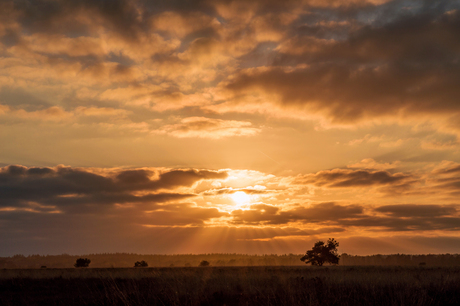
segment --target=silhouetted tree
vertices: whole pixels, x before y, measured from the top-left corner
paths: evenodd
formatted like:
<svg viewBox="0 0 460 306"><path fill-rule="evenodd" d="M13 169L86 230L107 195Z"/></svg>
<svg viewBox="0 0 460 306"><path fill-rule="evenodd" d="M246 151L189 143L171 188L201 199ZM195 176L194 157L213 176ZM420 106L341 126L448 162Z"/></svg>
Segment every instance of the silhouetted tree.
<svg viewBox="0 0 460 306"><path fill-rule="evenodd" d="M211 264L207 261L203 260L204 261L201 261L199 265L201 267L208 266Z"/></svg>
<svg viewBox="0 0 460 306"><path fill-rule="evenodd" d="M321 266L327 262L331 264L338 264L340 257L337 252L337 248L340 244L334 239L332 238L327 241L327 245L322 241L316 242L314 246L311 250L307 251L306 254L300 260L306 263L310 263L313 265Z"/></svg>
<svg viewBox="0 0 460 306"><path fill-rule="evenodd" d="M91 262L91 260L86 258L81 258L77 259L75 264L73 265L77 268L82 267L88 267Z"/></svg>
<svg viewBox="0 0 460 306"><path fill-rule="evenodd" d="M142 260L143 261L136 261L134 265L134 267L148 267L148 263L146 261Z"/></svg>

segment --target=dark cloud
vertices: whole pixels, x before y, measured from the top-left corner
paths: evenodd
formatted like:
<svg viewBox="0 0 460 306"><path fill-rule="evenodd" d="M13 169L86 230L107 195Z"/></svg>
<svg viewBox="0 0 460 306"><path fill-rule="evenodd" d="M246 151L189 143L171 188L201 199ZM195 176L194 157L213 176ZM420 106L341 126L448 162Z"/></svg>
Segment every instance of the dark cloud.
<svg viewBox="0 0 460 306"><path fill-rule="evenodd" d="M440 174L453 174L460 173L460 165L454 165L454 166L446 168L436 170L435 173Z"/></svg>
<svg viewBox="0 0 460 306"><path fill-rule="evenodd" d="M378 217L369 216L353 220L341 220L336 224L339 226L350 227L350 226L366 228L367 230L384 231L433 231L437 230L456 231L460 230L460 217L456 216L452 217L412 217L408 218L392 217Z"/></svg>
<svg viewBox="0 0 460 306"><path fill-rule="evenodd" d="M460 68L458 58L460 47L460 12L452 2L441 1L417 3L398 1L377 5L364 1L335 1L324 3L320 1L254 1L249 4L245 1L170 1L158 3L125 0L103 1L48 1L10 1L2 3L6 28L1 38L8 47L17 44L40 56L40 60L59 70L62 65L72 67L98 80L108 75L111 82L133 82L135 65L139 59L151 58L154 65L163 65L166 70L175 65L188 66L196 64L195 60L179 55L181 51L202 54L209 49L228 49L257 34L257 21L269 25L277 35L276 43L269 38L259 40L245 52L236 56L239 69L231 79L217 72L216 78L239 97L256 89L281 96L281 106L309 107L309 111L324 113L334 121L352 123L359 119L399 113L430 112L450 113L460 111L456 98L459 94ZM179 45L172 43L168 26L158 28L154 23L163 17L163 13L181 16L185 31ZM125 42L118 42L106 51L96 40L103 41L113 34ZM239 12L253 14L253 20L244 22L237 18ZM152 47L142 52L135 52L148 42L153 46L162 45L158 50ZM240 68L260 66L265 68L247 71ZM228 10L235 10L224 19L220 14ZM144 83L156 83L158 80L135 80ZM101 29L110 36L100 37ZM34 33L43 34L30 40ZM39 49L33 49L33 44L41 45ZM177 80L170 80L173 88ZM9 27L17 22L17 28Z"/></svg>
<svg viewBox="0 0 460 306"><path fill-rule="evenodd" d="M363 207L358 205L339 205L335 203L321 203L308 206L310 207L299 206L290 210L282 211L277 207L261 204L251 206L249 210L236 210L232 212L233 221L234 223L253 224L285 224L291 222L319 223L335 221L342 219L353 218L360 217L363 213Z"/></svg>
<svg viewBox="0 0 460 306"><path fill-rule="evenodd" d="M431 176L428 181L430 185L430 191L436 193L440 193L451 196L455 198L460 194L460 168L458 164L453 162L443 162L438 168L433 171Z"/></svg>
<svg viewBox="0 0 460 306"><path fill-rule="evenodd" d="M17 17L20 24L27 33L60 33L71 37L90 36L96 32L98 28L102 27L106 30L117 34L124 39L135 42L141 33L148 33L151 29L152 20L157 14L167 11L173 11L183 14L190 14L194 12L203 12L207 14L215 14L214 5L208 1L174 1L158 2L130 0L114 0L110 1L102 0L68 0L55 0L51 1L41 0L5 0L2 5L4 15Z"/></svg>
<svg viewBox="0 0 460 306"><path fill-rule="evenodd" d="M333 202L322 203L313 205L306 207L300 206L290 211L284 212L281 214L286 218L293 220L299 219L299 216L301 216L301 220L305 220L307 222L322 222L328 220L336 220L343 219L354 218L358 217L363 214L363 206L357 205L340 205Z"/></svg>
<svg viewBox="0 0 460 306"><path fill-rule="evenodd" d="M31 207L36 210L42 210L42 206L55 205L55 209L83 211L87 208L90 212L99 206L129 203L159 203L183 199L195 195L177 192L163 193L157 191L163 189L173 190L179 187L189 187L198 181L208 179L226 179L227 173L202 170L173 170L160 172L158 178L153 178L154 171L145 169L127 170L117 170L115 174L104 174L93 172L89 169L82 169L67 167L45 168L17 166L13 165L5 167L0 170L0 192L2 199L0 206L4 207L25 208ZM147 194L139 195L132 192L142 192Z"/></svg>
<svg viewBox="0 0 460 306"><path fill-rule="evenodd" d="M300 26L291 32L293 47L304 50L297 56L293 56L292 51L288 49L280 54L275 64L283 64L287 61L297 61L297 63L334 62L345 62L350 65L363 64L380 64L375 61L390 61L396 64L413 63L436 65L440 63L448 63L456 59L460 43L458 37L459 31L459 12L455 10L448 11L446 7L435 9L429 8L416 11L402 10L399 6L392 9L406 13L389 12L378 17L374 16L377 20L370 24L360 22L354 18L338 20L327 20L327 16L319 16L314 22L314 26ZM326 31L331 35L343 27L349 30L346 37L329 41L315 40L315 32L320 30ZM375 7L375 13L382 11L382 7ZM313 48L306 43L313 44ZM316 27L316 31L311 30Z"/></svg>
<svg viewBox="0 0 460 306"><path fill-rule="evenodd" d="M441 113L449 115L460 111L457 101L460 91L457 85L460 81L459 53L460 49L460 10L445 11L440 8L432 11L422 10L408 13L393 19L371 25L363 25L354 30L352 26L345 39L334 39L324 40L317 37L319 29L307 30L302 26L281 44L280 52L273 63L274 67L267 69L242 71L224 86L239 96L257 90L272 95L279 95L281 107L299 107L308 106L310 111L326 114L332 121L353 123L357 120L385 115L423 113ZM315 25L332 35L334 30L323 25ZM301 64L304 68L292 69Z"/></svg>
<svg viewBox="0 0 460 306"><path fill-rule="evenodd" d="M460 230L460 217L455 206L439 205L420 205L412 204L386 205L377 207L374 211L384 215L375 215L370 211L366 211L362 205L341 205L334 203L319 203L307 207L303 206L299 206L288 210L281 210L280 208L263 204L253 205L247 210L236 210L231 213L232 219L232 223L254 225L286 224L290 222L301 222L307 224L325 224L341 228L358 227L373 231L428 231L439 230L456 231Z"/></svg>
<svg viewBox="0 0 460 306"><path fill-rule="evenodd" d="M440 184L439 184L433 187L433 190L435 190L447 192L451 194L452 195L456 195L460 194L460 178L454 178L456 179L451 179L450 182L441 182L441 180L439 180L437 181L442 183Z"/></svg>
<svg viewBox="0 0 460 306"><path fill-rule="evenodd" d="M16 45L20 42L21 38L19 34L19 33L10 29L7 29L2 37L0 37L0 43L7 47L10 47Z"/></svg>
<svg viewBox="0 0 460 306"><path fill-rule="evenodd" d="M206 179L223 179L227 178L227 173L223 172L217 172L202 170L204 171L188 170L173 170L161 174L158 183L162 188L171 188L179 186L190 186L199 180Z"/></svg>
<svg viewBox="0 0 460 306"><path fill-rule="evenodd" d="M2 2L0 9L7 18L1 18L0 22L6 29L4 35L0 34L0 40L6 47L17 46L36 53L41 59L42 64L50 65L59 71L61 65L81 65L78 69L96 77L100 77L105 73L110 73L113 81L130 72L130 67L136 62L131 58L123 54L123 50L116 50L106 53L100 45L102 41L108 37L114 37L135 48L145 44L145 37L151 37L153 33L151 23L153 12L148 9L152 4L147 1L115 0L111 1L102 0L90 1L39 0L35 1L25 0L7 0ZM106 67L105 65L114 62L120 64L115 67ZM107 36L101 38L101 28ZM36 45L41 45L41 49L35 49ZM70 48L64 46L70 42ZM153 49L152 55L157 52Z"/></svg>
<svg viewBox="0 0 460 306"><path fill-rule="evenodd" d="M0 90L0 104L4 105L8 105L14 109L23 109L29 111L44 110L42 109L48 108L52 106L52 104L44 100L33 95L22 89L14 89L6 87L2 87Z"/></svg>
<svg viewBox="0 0 460 306"><path fill-rule="evenodd" d="M398 205L391 205L381 206L375 209L377 211L383 213L388 214L395 217L431 217L448 216L456 213L456 208L452 206L432 205L403 204Z"/></svg>
<svg viewBox="0 0 460 306"><path fill-rule="evenodd" d="M39 32L62 33L68 34L72 36L78 36L88 34L93 30L87 22L101 23L106 28L119 33L126 38L136 38L138 32L141 27L141 16L138 11L134 1L119 0L109 1L102 0L90 1L64 1L60 0L52 1L25 1L6 1L14 4L10 7L12 13L17 13L20 17L20 23L29 32ZM82 13L90 17L86 20L78 18Z"/></svg>
<svg viewBox="0 0 460 306"><path fill-rule="evenodd" d="M460 217L457 209L455 205L413 204L400 204L396 205L385 205L374 208L374 211L384 215L373 215L370 213L360 216L359 218L338 220L337 225L346 227L351 226L364 227L372 230L383 231L428 231L439 230L456 231L460 230Z"/></svg>
<svg viewBox="0 0 460 306"><path fill-rule="evenodd" d="M141 169L139 170L129 170L121 172L117 174L116 179L120 182L126 184L145 184L151 181L149 177L153 176L152 175L152 171L144 170L145 169Z"/></svg>
<svg viewBox="0 0 460 306"><path fill-rule="evenodd" d="M337 187L354 187L371 186L394 185L399 185L408 180L414 178L411 175L399 173L392 174L392 173L385 171L358 170L342 169L335 169L331 170L321 171L314 174L310 174L299 177L293 182L297 184L310 184L321 187L328 187L332 188Z"/></svg>
<svg viewBox="0 0 460 306"><path fill-rule="evenodd" d="M276 68L248 73L243 72L227 85L229 89L239 94L255 89L259 89L266 93L280 95L282 99L282 106L299 106L308 105L315 111L326 111L329 117L335 122L343 122L350 123L354 120L396 113L401 110L409 114L413 112L431 112L446 113L460 110L455 99L460 93L456 85L460 80L460 67L454 64L450 67L432 69L425 66L411 65L372 67L352 68L343 64L319 64L303 69L298 69L294 71L286 71L282 68Z"/></svg>
<svg viewBox="0 0 460 306"><path fill-rule="evenodd" d="M46 203L55 207L61 211L67 213L90 214L99 213L103 214L112 211L114 204L126 204L130 205L135 204L138 209L146 209L153 210L164 209L161 203L172 203L192 198L196 195L192 194L182 193L163 193L151 194L140 196L126 193L122 194L111 194L103 193L101 194L95 194L79 196L57 197L46 200ZM48 208L34 207L34 211L46 212L53 209ZM165 220L164 222L169 222Z"/></svg>
<svg viewBox="0 0 460 306"><path fill-rule="evenodd" d="M171 170L147 168L125 170L115 169L56 167L28 167L13 165L0 168L0 240L5 241L5 245L16 250L18 241L33 247L37 241L46 246L49 254L56 245L63 253L76 244L80 250L88 246L93 249L121 251L128 247L125 243L123 248L116 250L122 242L135 241L139 244L136 237L141 236L144 244L156 245L161 240L150 241L151 235L156 229L180 227L192 228L204 226L205 222L229 215L214 208L201 207L183 201L193 198L195 194L177 190L176 188L188 187L201 180L226 177L226 173L202 170ZM176 238L165 242L167 246L176 243Z"/></svg>

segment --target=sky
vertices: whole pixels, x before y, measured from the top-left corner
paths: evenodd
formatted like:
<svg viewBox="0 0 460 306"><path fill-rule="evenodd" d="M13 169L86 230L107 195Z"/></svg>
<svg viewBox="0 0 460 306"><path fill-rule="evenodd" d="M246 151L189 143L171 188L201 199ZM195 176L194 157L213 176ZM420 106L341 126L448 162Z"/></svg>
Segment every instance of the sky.
<svg viewBox="0 0 460 306"><path fill-rule="evenodd" d="M205 253L300 254L311 248L316 241L334 238L340 243L339 252L357 255L378 254L460 253L460 1L314 0L187 0L157 1L130 0L0 0L0 256L19 254L79 254L123 252L153 254Z"/></svg>

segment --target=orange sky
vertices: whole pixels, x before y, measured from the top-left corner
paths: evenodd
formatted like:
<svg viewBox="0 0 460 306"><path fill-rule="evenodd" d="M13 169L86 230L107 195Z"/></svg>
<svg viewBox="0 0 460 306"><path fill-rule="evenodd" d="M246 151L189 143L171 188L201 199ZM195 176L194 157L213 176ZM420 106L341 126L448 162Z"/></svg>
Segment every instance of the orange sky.
<svg viewBox="0 0 460 306"><path fill-rule="evenodd" d="M1 257L16 254L75 254L109 252L164 253L303 253L319 239L335 238L340 244L339 251L352 254L429 253L460 253L460 142L460 4L456 1L299 1L166 1L160 4L142 0L80 1L49 0L5 1L0 2L0 225Z"/></svg>

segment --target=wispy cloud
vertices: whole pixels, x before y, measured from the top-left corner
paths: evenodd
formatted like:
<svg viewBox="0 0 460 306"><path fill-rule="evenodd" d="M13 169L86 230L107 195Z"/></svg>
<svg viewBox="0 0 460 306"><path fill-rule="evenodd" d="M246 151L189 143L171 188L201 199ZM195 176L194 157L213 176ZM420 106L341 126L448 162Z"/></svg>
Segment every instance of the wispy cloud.
<svg viewBox="0 0 460 306"><path fill-rule="evenodd" d="M166 125L161 128L155 133L162 133L174 136L175 137L184 138L195 137L216 139L220 138L236 136L254 136L262 130L258 128L252 127L250 122L216 119L201 117L190 117L188 118L181 119L179 123L170 125Z"/></svg>

